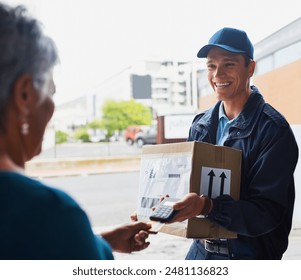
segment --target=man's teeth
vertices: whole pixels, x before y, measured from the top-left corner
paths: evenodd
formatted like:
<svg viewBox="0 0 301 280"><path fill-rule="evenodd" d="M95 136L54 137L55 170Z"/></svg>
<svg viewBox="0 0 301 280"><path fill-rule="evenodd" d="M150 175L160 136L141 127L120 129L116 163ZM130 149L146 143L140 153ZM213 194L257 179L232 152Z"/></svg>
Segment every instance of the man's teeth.
<svg viewBox="0 0 301 280"><path fill-rule="evenodd" d="M215 83L216 87L222 87L230 85L230 83Z"/></svg>

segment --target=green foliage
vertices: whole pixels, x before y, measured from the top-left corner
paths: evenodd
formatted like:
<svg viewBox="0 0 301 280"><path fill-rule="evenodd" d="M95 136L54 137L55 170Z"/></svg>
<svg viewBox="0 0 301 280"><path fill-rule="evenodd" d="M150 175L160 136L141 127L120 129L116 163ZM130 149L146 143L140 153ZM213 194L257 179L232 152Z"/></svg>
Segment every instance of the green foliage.
<svg viewBox="0 0 301 280"><path fill-rule="evenodd" d="M119 131L123 130L130 125L150 125L152 121L152 114L150 108L149 108L134 100L127 101L123 101L107 100L104 104L102 108L102 115L103 117L101 125L108 131L108 136L111 136L114 131Z"/></svg>
<svg viewBox="0 0 301 280"><path fill-rule="evenodd" d="M98 119L95 119L88 124L88 128L94 129L94 130L98 129L102 129L104 128L103 125L102 120Z"/></svg>
<svg viewBox="0 0 301 280"><path fill-rule="evenodd" d="M81 140L83 142L87 142L91 141L88 139L90 138L88 133L87 128L83 127L81 128L79 128L75 130L73 137L77 140Z"/></svg>
<svg viewBox="0 0 301 280"><path fill-rule="evenodd" d="M55 131L55 142L56 144L60 144L66 142L67 142L68 138L68 133L65 132L60 130L56 130L58 131Z"/></svg>

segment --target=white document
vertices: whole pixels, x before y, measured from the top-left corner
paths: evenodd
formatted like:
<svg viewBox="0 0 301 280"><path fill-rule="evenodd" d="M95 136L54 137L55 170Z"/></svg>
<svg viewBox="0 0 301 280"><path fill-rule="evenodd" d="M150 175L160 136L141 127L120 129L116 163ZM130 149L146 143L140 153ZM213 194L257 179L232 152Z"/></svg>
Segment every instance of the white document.
<svg viewBox="0 0 301 280"><path fill-rule="evenodd" d="M173 153L175 154L167 153L169 154L143 155L141 162L138 205L138 217L140 216L149 217L152 211L152 208L156 206L159 202L161 197L167 194L171 197L180 199L184 197L189 191L190 178L192 157L191 153Z"/></svg>

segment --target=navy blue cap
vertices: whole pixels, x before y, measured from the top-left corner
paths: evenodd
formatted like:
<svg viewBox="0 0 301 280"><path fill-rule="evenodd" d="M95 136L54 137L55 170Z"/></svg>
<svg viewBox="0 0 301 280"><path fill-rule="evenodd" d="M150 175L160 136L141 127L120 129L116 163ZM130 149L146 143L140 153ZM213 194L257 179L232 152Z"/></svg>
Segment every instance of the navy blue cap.
<svg viewBox="0 0 301 280"><path fill-rule="evenodd" d="M225 27L215 33L210 39L207 45L206 45L199 50L197 57L202 58L207 57L208 53L212 47L218 47L234 53L239 53L247 55L251 59L253 59L254 48L245 31L232 28Z"/></svg>

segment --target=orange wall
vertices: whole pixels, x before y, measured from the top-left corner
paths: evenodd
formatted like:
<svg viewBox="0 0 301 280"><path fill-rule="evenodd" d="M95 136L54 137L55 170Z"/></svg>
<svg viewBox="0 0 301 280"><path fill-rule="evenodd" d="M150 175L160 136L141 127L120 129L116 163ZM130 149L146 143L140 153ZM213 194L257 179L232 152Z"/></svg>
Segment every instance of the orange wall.
<svg viewBox="0 0 301 280"><path fill-rule="evenodd" d="M217 100L214 94L211 94L204 97L201 97L199 100L199 111L202 112L207 109L213 106L217 101Z"/></svg>
<svg viewBox="0 0 301 280"><path fill-rule="evenodd" d="M295 62L276 69L271 72L255 77L253 83L257 86L267 102L269 103L284 115L287 119L290 124L301 124L301 59Z"/></svg>
<svg viewBox="0 0 301 280"><path fill-rule="evenodd" d="M259 90L264 97L266 101L284 115L290 124L301 124L301 59L295 62L276 69L268 73L254 77L252 82ZM202 111L209 108L217 101L214 94L206 96L199 99L199 110Z"/></svg>

